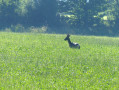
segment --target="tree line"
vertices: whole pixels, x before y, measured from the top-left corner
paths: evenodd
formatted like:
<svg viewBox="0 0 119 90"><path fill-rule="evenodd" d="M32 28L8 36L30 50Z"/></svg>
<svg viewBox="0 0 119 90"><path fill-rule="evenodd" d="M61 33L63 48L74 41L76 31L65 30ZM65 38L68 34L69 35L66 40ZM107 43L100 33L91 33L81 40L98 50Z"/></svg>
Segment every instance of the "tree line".
<svg viewBox="0 0 119 90"><path fill-rule="evenodd" d="M22 25L25 27L36 26L34 27L47 26L52 27L59 28L67 26L73 29L75 33L93 34L106 35L118 35L119 21L119 0L0 0L0 26L1 30L3 28L10 27L13 25L21 24Z"/></svg>

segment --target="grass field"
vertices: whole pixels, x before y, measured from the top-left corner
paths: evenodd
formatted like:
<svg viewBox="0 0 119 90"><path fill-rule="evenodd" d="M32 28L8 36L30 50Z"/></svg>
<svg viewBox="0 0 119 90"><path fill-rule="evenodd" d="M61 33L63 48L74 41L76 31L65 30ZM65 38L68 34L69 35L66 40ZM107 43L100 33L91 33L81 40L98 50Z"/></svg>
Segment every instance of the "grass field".
<svg viewBox="0 0 119 90"><path fill-rule="evenodd" d="M69 48L68 43L63 39L67 36L66 35L56 34L43 34L21 33L10 33L0 32L0 90L119 90L119 38L115 37L105 37L87 36L73 35L71 36L71 40L80 44L81 48L79 51L79 49L75 49Z"/></svg>

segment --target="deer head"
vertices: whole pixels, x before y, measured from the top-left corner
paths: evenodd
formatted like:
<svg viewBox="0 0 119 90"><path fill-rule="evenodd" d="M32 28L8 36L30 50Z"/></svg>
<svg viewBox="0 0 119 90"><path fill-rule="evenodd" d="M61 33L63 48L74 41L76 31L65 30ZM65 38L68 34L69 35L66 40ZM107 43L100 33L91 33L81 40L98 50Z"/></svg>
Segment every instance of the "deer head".
<svg viewBox="0 0 119 90"><path fill-rule="evenodd" d="M68 33L67 36L64 40L69 40L70 35Z"/></svg>

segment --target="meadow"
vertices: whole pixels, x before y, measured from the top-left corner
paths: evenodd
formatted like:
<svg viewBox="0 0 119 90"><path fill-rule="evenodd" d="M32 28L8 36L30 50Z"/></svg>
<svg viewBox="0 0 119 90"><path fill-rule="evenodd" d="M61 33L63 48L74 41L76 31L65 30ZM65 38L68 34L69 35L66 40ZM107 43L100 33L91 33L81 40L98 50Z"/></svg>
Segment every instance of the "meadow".
<svg viewBox="0 0 119 90"><path fill-rule="evenodd" d="M71 35L71 41L73 41L79 43L81 47L81 49L77 49L69 48L68 43L63 39L67 36L64 34L47 34L25 33L14 33L0 32L0 90L118 90L119 88L119 39L118 37L94 36Z"/></svg>

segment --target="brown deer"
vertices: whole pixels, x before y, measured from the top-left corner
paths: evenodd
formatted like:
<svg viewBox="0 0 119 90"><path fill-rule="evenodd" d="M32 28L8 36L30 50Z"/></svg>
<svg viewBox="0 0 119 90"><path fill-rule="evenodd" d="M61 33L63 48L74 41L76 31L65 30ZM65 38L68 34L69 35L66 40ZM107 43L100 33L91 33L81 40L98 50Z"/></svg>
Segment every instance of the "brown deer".
<svg viewBox="0 0 119 90"><path fill-rule="evenodd" d="M79 48L80 50L80 45L77 43L75 43L71 42L69 37L71 36L68 34L67 35L67 36L64 40L66 41L67 40L69 44L69 47L74 48Z"/></svg>

